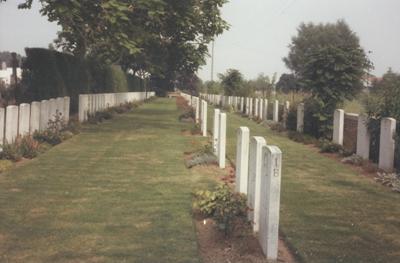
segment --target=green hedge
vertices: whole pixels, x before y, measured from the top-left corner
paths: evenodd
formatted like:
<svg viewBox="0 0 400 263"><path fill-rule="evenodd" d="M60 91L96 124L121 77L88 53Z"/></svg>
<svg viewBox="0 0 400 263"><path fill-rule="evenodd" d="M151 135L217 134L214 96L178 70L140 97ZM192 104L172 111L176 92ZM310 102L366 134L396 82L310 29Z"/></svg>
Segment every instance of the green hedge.
<svg viewBox="0 0 400 263"><path fill-rule="evenodd" d="M92 93L122 92L142 90L144 88L141 82L137 77L127 74L117 65L103 65L97 61L93 60L80 59L72 55L42 48L26 48L26 58L23 64L22 83L18 90L16 98L18 102L25 102L38 101L56 97L67 96L71 96L71 110L73 114L78 111L78 98L79 94Z"/></svg>

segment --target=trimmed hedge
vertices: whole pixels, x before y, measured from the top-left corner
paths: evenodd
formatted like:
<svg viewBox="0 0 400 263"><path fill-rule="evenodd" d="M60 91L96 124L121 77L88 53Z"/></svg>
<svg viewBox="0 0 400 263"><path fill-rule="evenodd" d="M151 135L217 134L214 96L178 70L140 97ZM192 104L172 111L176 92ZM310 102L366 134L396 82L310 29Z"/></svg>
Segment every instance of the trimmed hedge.
<svg viewBox="0 0 400 263"><path fill-rule="evenodd" d="M81 59L69 54L42 48L26 48L26 58L23 64L22 84L17 93L16 98L19 103L25 102L38 101L56 97L71 96L71 112L76 113L78 109L78 98L79 94L92 93L101 93L118 92L137 91L143 89L140 81L136 76L130 75L123 71L119 65L104 65L94 60Z"/></svg>

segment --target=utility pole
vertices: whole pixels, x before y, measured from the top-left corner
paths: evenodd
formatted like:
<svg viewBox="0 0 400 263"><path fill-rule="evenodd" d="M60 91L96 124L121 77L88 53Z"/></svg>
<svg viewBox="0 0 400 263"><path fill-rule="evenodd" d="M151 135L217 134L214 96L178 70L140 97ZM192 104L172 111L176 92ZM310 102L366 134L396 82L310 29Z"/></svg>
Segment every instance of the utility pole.
<svg viewBox="0 0 400 263"><path fill-rule="evenodd" d="M212 42L212 47L211 62L211 81L213 81L214 73L214 39Z"/></svg>

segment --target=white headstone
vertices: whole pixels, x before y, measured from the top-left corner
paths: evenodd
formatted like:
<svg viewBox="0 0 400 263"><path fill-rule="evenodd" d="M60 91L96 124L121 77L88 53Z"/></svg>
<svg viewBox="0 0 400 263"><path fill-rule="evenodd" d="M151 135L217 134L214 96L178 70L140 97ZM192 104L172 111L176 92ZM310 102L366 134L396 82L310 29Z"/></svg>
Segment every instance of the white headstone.
<svg viewBox="0 0 400 263"><path fill-rule="evenodd" d="M266 145L266 142L264 138L259 136L253 136L250 141L249 169L248 191L247 192L248 202L248 206L250 210L248 214L248 219L253 222L253 231L258 233L259 229L260 201L261 180L262 156L262 147Z"/></svg>
<svg viewBox="0 0 400 263"><path fill-rule="evenodd" d="M262 249L268 260L277 260L278 252L279 230L279 221L280 199L281 178L282 152L277 146L264 146L262 150L262 155L263 161L261 179L260 202L260 219L259 238Z"/></svg>
<svg viewBox="0 0 400 263"><path fill-rule="evenodd" d="M198 123L199 123L200 107L200 99L198 98L196 98L195 103L195 122Z"/></svg>
<svg viewBox="0 0 400 263"><path fill-rule="evenodd" d="M63 113L65 122L68 123L70 114L70 97L67 96L63 98L64 100L64 104ZM104 102L106 102L105 100Z"/></svg>
<svg viewBox="0 0 400 263"><path fill-rule="evenodd" d="M273 104L273 121L275 122L279 122L279 101L277 100L275 100Z"/></svg>
<svg viewBox="0 0 400 263"><path fill-rule="evenodd" d="M248 172L249 150L249 140L250 132L248 127L239 127L237 130L237 135L236 158L236 168L235 175L236 191L242 193L246 194L248 185Z"/></svg>
<svg viewBox="0 0 400 263"><path fill-rule="evenodd" d="M249 117L251 117L253 116L253 98L249 98L249 115L248 113Z"/></svg>
<svg viewBox="0 0 400 263"><path fill-rule="evenodd" d="M368 131L367 125L368 119L366 115L365 115L360 114L358 118L357 133L357 147L356 154L360 156L364 159L369 159L370 145L370 135Z"/></svg>
<svg viewBox="0 0 400 263"><path fill-rule="evenodd" d="M379 156L379 168L389 172L393 171L394 166L395 146L395 142L394 138L396 131L396 120L392 118L383 118L381 122L381 126Z"/></svg>
<svg viewBox="0 0 400 263"><path fill-rule="evenodd" d="M299 103L297 107L297 129L296 127L297 132L298 132L302 133L304 129L304 103Z"/></svg>
<svg viewBox="0 0 400 263"><path fill-rule="evenodd" d="M218 146L219 128L219 124L220 110L218 109L214 109L214 114L213 131L213 148L214 152L218 157Z"/></svg>
<svg viewBox="0 0 400 263"><path fill-rule="evenodd" d="M18 124L18 135L20 136L24 136L29 134L30 126L30 104L24 103L23 103L19 105Z"/></svg>
<svg viewBox="0 0 400 263"><path fill-rule="evenodd" d="M58 97L56 100L56 111L59 117L61 114L61 117L64 121L65 123L64 108L64 98L62 97Z"/></svg>
<svg viewBox="0 0 400 263"><path fill-rule="evenodd" d="M47 129L48 128L49 114L49 101L47 100L43 100L41 101L40 110L40 131L43 131Z"/></svg>
<svg viewBox="0 0 400 263"><path fill-rule="evenodd" d="M14 142L17 137L18 133L18 113L19 109L18 106L12 105L6 107L6 113L5 132L5 143L9 144Z"/></svg>
<svg viewBox="0 0 400 263"><path fill-rule="evenodd" d="M268 99L264 99L264 110L263 114L264 116L264 120L268 120Z"/></svg>
<svg viewBox="0 0 400 263"><path fill-rule="evenodd" d="M57 103L56 99L52 98L50 99L49 100L49 114L48 119L51 120L55 120L55 119L57 112Z"/></svg>
<svg viewBox="0 0 400 263"><path fill-rule="evenodd" d="M244 111L244 97L241 97L240 100L240 112L243 113Z"/></svg>
<svg viewBox="0 0 400 263"><path fill-rule="evenodd" d="M264 110L263 108L264 104L264 99L259 99L259 104L258 102L259 106L258 108L259 110L258 117L262 120L263 120Z"/></svg>
<svg viewBox="0 0 400 263"><path fill-rule="evenodd" d="M221 168L225 168L226 142L226 113L220 113L219 122L219 132L218 149L218 153L219 167Z"/></svg>
<svg viewBox="0 0 400 263"><path fill-rule="evenodd" d="M204 99L202 102L201 117L201 126L202 134L205 138L207 135L207 103Z"/></svg>
<svg viewBox="0 0 400 263"><path fill-rule="evenodd" d="M0 145L3 145L4 143L4 139L5 117L6 117L5 114L5 110L4 108L0 108Z"/></svg>
<svg viewBox="0 0 400 263"><path fill-rule="evenodd" d="M333 133L333 142L340 145L343 145L343 141L344 123L344 110L340 109L336 109L334 113Z"/></svg>
<svg viewBox="0 0 400 263"><path fill-rule="evenodd" d="M88 100L88 96L86 95L81 94L80 96L79 94L79 110L78 114L79 122L84 122L86 119L87 114L88 110L88 105L89 101Z"/></svg>
<svg viewBox="0 0 400 263"><path fill-rule="evenodd" d="M36 131L39 131L40 129L40 111L41 103L36 101L35 101L31 103L30 123L30 127L29 129L31 134L32 134Z"/></svg>
<svg viewBox="0 0 400 263"><path fill-rule="evenodd" d="M257 98L255 98L254 103L254 116L257 117L258 117L259 112L258 108L259 104L259 99Z"/></svg>

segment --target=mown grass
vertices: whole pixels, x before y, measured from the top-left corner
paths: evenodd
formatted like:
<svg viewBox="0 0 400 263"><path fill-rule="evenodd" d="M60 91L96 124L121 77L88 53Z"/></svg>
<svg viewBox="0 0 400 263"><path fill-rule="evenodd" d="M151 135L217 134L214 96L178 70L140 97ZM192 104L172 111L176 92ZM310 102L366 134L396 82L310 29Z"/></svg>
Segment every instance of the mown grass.
<svg viewBox="0 0 400 263"><path fill-rule="evenodd" d="M178 123L179 112L173 100L159 99L152 103L144 105L130 113L117 116L112 120L99 125L85 126L81 134L57 146L35 159L23 165L0 175L0 262L200 262L197 247L197 242L191 214L191 193L194 188L207 187L211 182L207 177L199 175L193 177L183 164L183 152L191 149L196 144L191 137L181 136L181 129L190 128L190 124Z"/></svg>
<svg viewBox="0 0 400 263"><path fill-rule="evenodd" d="M280 228L290 245L295 248L295 252L301 261L308 262L399 262L400 256L400 195L367 178L354 172L351 168L318 153L315 149L292 141L285 137L277 134L265 127L235 114L227 114L227 156L235 162L236 142L236 130L240 125L249 127L251 136L264 136L269 144L279 146L283 153L283 165L281 199ZM208 118L210 131L213 125L213 108L209 107Z"/></svg>

